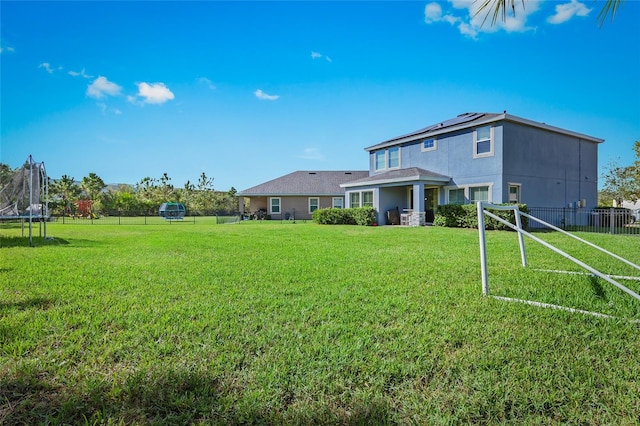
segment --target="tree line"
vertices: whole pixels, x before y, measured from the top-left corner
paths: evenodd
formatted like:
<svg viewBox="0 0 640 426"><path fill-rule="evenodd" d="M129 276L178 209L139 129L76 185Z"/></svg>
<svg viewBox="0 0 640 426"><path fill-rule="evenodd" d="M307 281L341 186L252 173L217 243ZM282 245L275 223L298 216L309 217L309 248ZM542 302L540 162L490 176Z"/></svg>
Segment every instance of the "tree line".
<svg viewBox="0 0 640 426"><path fill-rule="evenodd" d="M95 173L90 173L79 181L66 174L59 179L48 178L48 197L49 211L54 215L120 215L125 216L148 215L157 215L160 205L165 202L179 202L185 205L188 215L235 214L239 209L239 200L236 189L232 187L227 192L214 190L214 179L209 177L203 172L195 183L187 181L181 189L173 185L169 176L166 172L159 178L145 177L135 184L106 185L102 178ZM13 170L6 164L0 163L0 188L11 182L13 175L18 169Z"/></svg>
<svg viewBox="0 0 640 426"><path fill-rule="evenodd" d="M640 199L640 141L636 141L633 148L635 155L635 160L630 166L620 166L617 161L612 162L605 168L603 189L599 193L599 204L603 206L611 206L615 200L616 205L620 206L623 201L628 201L635 202Z"/></svg>

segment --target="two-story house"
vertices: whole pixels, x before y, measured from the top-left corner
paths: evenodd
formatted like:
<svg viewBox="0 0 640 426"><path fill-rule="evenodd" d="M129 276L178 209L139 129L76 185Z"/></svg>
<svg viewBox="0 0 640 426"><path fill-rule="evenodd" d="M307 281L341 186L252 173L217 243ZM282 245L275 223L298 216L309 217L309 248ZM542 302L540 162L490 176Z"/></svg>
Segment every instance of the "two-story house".
<svg viewBox="0 0 640 426"><path fill-rule="evenodd" d="M397 208L405 212L411 225L422 225L432 222L437 205L453 203L473 203L481 200L496 203L523 203L537 207L559 207L576 206L592 208L597 205L598 147L601 139L511 115L505 113L466 113L452 119L365 148L369 155L369 176L344 183L346 207L372 206L377 209L379 224L386 223L386 211Z"/></svg>

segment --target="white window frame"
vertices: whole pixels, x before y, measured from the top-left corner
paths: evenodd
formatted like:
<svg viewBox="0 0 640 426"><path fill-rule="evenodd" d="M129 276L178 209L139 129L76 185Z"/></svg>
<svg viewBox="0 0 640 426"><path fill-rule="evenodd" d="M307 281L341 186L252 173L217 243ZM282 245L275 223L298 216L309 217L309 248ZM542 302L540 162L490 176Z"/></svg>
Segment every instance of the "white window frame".
<svg viewBox="0 0 640 426"><path fill-rule="evenodd" d="M347 193L349 201L349 208L355 208L368 206L375 207L376 203L376 192L373 190L358 190L352 191ZM371 195L371 201L365 205L364 198L364 194L368 193L372 194ZM353 197L357 198L357 202L354 204Z"/></svg>
<svg viewBox="0 0 640 426"><path fill-rule="evenodd" d="M472 200L471 194L472 192L471 190L475 188L487 188L487 199L485 200L481 200L482 201L491 202L491 198L492 187L489 185L484 184L482 185L471 185L467 188L468 192L468 196L466 198L470 201L468 202L473 204L480 200Z"/></svg>
<svg viewBox="0 0 640 426"><path fill-rule="evenodd" d="M457 190L464 189L465 204L473 203L471 200L471 188L488 187L488 201L493 203L493 182L485 182L483 183L475 183L466 185L452 186L445 186L445 200L447 204L451 204L451 200L449 198L449 190Z"/></svg>
<svg viewBox="0 0 640 426"><path fill-rule="evenodd" d="M370 190L364 190L366 191L361 191L361 196L360 194L361 202L361 206L364 207L368 206L373 207L375 203L374 196L374 191ZM371 195L371 200L370 205L368 202L365 206L364 195L366 193L370 193Z"/></svg>
<svg viewBox="0 0 640 426"><path fill-rule="evenodd" d="M270 197L269 200L269 214L281 214L282 208L281 198L279 197ZM274 207L273 203L276 199L277 200L278 206L278 211L274 211L273 207Z"/></svg>
<svg viewBox="0 0 640 426"><path fill-rule="evenodd" d="M332 208L340 208L340 209L344 208L344 198L342 197L333 197L332 200Z"/></svg>
<svg viewBox="0 0 640 426"><path fill-rule="evenodd" d="M314 210L312 210L312 200L316 200L316 206L315 210L319 209L320 207L320 198L318 197L309 197L308 200L308 210L309 214L312 214Z"/></svg>
<svg viewBox="0 0 640 426"><path fill-rule="evenodd" d="M374 170L378 171L380 170L384 170L386 169L387 161L387 154L386 150L379 150L374 153ZM383 158L382 165L382 167L378 167L378 157L380 154Z"/></svg>
<svg viewBox="0 0 640 426"><path fill-rule="evenodd" d="M388 170L399 169L401 166L401 147L399 146L394 146L396 147L391 147L386 150L387 152L387 160L386 165ZM391 166L390 161L391 163L391 158L390 151L392 150L397 150L398 155L397 156L397 166Z"/></svg>
<svg viewBox="0 0 640 426"><path fill-rule="evenodd" d="M360 207L360 205L361 195L359 191L354 191L349 193L349 197L350 205L351 208L355 208ZM357 197L357 201L355 206L353 203L353 196L356 195Z"/></svg>
<svg viewBox="0 0 640 426"><path fill-rule="evenodd" d="M485 126L481 126L475 129L473 133L473 158L481 158L494 156L494 126L488 125ZM489 127L489 140L490 148L488 152L480 153L477 152L478 142L487 142L487 139L478 139L478 129L484 128Z"/></svg>
<svg viewBox="0 0 640 426"><path fill-rule="evenodd" d="M434 138L430 138L424 139L421 143L421 151L424 152L433 151L437 150L437 140L434 136ZM433 141L433 146L431 147L425 147L424 145L426 141L431 141L429 140Z"/></svg>
<svg viewBox="0 0 640 426"><path fill-rule="evenodd" d="M401 146L394 146L383 150L379 150L374 152L374 170L377 171L391 170L400 169L402 164L402 151ZM398 162L397 166L391 166L390 161L391 159L389 153L390 150L398 150ZM379 167L379 155L381 160L384 160L384 163L382 167Z"/></svg>
<svg viewBox="0 0 640 426"><path fill-rule="evenodd" d="M510 203L516 204L520 204L522 199L522 184L518 183L508 183L507 202ZM517 190L517 199L515 202L511 201L511 188L516 188Z"/></svg>
<svg viewBox="0 0 640 426"><path fill-rule="evenodd" d="M466 193L466 191L464 187L450 187L446 188L446 198L447 204L452 204L452 202L450 198L450 191L462 191L463 198L462 203L456 203L459 204L466 204L468 199Z"/></svg>

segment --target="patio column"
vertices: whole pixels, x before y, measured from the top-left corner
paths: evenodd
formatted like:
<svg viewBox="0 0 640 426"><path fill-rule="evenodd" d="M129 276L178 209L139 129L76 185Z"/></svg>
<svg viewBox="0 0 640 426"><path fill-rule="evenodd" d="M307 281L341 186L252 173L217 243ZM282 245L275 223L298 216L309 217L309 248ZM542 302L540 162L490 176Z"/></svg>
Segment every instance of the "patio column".
<svg viewBox="0 0 640 426"><path fill-rule="evenodd" d="M420 183L414 183L413 186L413 211L410 220L410 226L423 226L426 224L425 213L425 197L424 184Z"/></svg>

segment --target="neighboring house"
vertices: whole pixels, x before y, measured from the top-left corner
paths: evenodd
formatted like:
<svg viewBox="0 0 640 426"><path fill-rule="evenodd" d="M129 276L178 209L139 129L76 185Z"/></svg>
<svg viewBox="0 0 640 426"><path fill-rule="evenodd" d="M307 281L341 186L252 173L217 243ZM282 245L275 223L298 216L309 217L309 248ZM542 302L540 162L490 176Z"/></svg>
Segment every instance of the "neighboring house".
<svg viewBox="0 0 640 426"><path fill-rule="evenodd" d="M240 202L240 209L244 207L244 198L249 198L249 212L254 213L261 210L275 220L288 219L311 219L313 211L320 208L343 208L345 204L345 190L340 185L344 183L369 176L369 171L297 171L239 192Z"/></svg>
<svg viewBox="0 0 640 426"><path fill-rule="evenodd" d="M378 223L385 224L387 211L398 208L411 225L422 225L432 222L437 205L453 203L473 203L481 200L496 203L523 203L537 207L560 207L575 206L591 208L597 206L598 146L601 139L511 115L505 113L467 113L420 130L379 143L364 149L369 153L369 176L342 183L346 198L345 207L373 206L378 211Z"/></svg>
<svg viewBox="0 0 640 426"><path fill-rule="evenodd" d="M636 200L635 202L629 201L622 201L620 207L624 208L629 209L632 211L632 216L635 222L636 221L640 221L640 200ZM614 208L616 205L615 200L614 202Z"/></svg>

